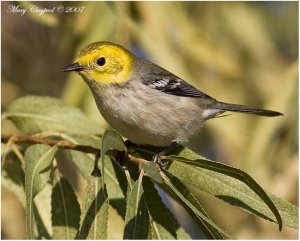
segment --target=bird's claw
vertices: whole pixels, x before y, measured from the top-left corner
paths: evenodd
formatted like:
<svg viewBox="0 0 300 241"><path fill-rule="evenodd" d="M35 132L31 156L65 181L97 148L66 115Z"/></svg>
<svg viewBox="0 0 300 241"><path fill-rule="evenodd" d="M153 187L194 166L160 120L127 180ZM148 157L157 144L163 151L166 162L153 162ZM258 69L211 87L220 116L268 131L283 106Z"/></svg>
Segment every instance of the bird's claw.
<svg viewBox="0 0 300 241"><path fill-rule="evenodd" d="M153 162L158 164L161 168L165 167L167 164L167 162L164 162L162 159L163 155L160 153L159 153L153 156Z"/></svg>

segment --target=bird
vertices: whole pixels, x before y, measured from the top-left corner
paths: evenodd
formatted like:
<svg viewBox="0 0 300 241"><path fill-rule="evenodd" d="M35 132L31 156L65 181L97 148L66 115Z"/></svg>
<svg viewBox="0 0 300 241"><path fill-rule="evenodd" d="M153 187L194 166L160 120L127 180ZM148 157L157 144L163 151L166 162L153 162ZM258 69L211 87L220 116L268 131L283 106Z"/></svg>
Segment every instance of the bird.
<svg viewBox="0 0 300 241"><path fill-rule="evenodd" d="M198 89L181 78L161 67L143 58L138 57L120 45L105 41L99 41L90 44L80 50L72 64L63 69L64 72L74 71L80 75L91 90L97 106L101 114L111 127L134 144L158 146L164 149L153 156L153 161L161 164L161 159L179 145L186 146L193 137L199 135L201 128L206 121L217 117L227 111L270 117L281 116L280 112L252 107L244 105L228 103L219 101Z"/></svg>

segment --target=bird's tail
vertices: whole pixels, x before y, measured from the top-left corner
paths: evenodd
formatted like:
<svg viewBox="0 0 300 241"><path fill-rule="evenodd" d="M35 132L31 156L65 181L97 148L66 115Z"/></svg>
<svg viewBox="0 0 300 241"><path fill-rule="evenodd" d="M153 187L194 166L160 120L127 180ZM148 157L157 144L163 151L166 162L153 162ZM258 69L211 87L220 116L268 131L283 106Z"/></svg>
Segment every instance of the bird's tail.
<svg viewBox="0 0 300 241"><path fill-rule="evenodd" d="M283 115L282 113L275 111L268 110L256 108L248 106L243 105L233 104L221 102L217 102L214 106L215 109L218 109L226 111L240 112L242 113L251 114L269 117L273 117Z"/></svg>

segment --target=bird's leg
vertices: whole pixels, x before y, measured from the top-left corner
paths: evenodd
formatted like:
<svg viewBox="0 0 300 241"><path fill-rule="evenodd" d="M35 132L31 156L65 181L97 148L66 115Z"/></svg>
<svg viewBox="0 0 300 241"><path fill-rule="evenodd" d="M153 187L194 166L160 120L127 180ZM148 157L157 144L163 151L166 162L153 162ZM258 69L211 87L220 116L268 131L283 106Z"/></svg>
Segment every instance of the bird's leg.
<svg viewBox="0 0 300 241"><path fill-rule="evenodd" d="M172 142L167 148L153 156L153 160L154 162L160 164L158 165L163 166L162 160L161 160L163 156L167 155L169 153L177 147L179 143L176 141Z"/></svg>
<svg viewBox="0 0 300 241"><path fill-rule="evenodd" d="M100 158L101 154L101 152L102 151L98 150L95 156L94 168L91 174L92 176L96 177L100 177L101 175L100 169L98 167L98 162Z"/></svg>

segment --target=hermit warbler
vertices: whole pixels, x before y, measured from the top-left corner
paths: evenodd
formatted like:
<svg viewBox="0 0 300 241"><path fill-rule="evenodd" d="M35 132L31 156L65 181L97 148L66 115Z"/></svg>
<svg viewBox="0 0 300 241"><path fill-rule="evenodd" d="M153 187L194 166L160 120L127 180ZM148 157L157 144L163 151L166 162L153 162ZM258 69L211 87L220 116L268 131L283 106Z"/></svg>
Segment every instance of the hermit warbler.
<svg viewBox="0 0 300 241"><path fill-rule="evenodd" d="M80 75L88 85L92 92L96 103L102 115L109 124L122 135L135 144L146 144L156 146L163 146L168 148L154 156L154 160L159 162L162 156L167 154L171 150L178 144L186 145L193 136L198 135L201 127L205 121L214 118L227 111L239 112L270 117L282 115L281 113L274 111L255 108L247 106L220 102L192 86L180 78L159 66L147 60L138 57L119 45L108 42L96 42L88 45L79 52L74 63L63 69L64 72L75 71Z"/></svg>

